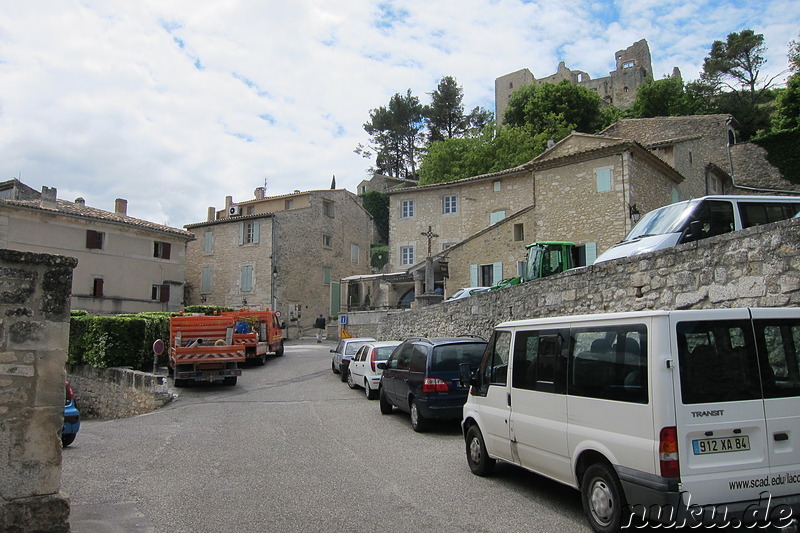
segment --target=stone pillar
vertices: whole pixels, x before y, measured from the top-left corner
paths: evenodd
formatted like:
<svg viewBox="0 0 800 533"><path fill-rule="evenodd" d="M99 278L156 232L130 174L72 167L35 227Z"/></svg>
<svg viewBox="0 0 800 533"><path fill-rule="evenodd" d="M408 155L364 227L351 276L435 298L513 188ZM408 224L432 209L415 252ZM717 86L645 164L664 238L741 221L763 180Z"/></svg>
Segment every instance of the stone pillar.
<svg viewBox="0 0 800 533"><path fill-rule="evenodd" d="M0 481L0 531L11 533L36 531L69 532L69 501L60 491L61 475L61 445L59 434L63 424L63 410L65 394L65 368L69 335L69 318L72 272L77 263L77 259L51 255L0 250Z"/></svg>

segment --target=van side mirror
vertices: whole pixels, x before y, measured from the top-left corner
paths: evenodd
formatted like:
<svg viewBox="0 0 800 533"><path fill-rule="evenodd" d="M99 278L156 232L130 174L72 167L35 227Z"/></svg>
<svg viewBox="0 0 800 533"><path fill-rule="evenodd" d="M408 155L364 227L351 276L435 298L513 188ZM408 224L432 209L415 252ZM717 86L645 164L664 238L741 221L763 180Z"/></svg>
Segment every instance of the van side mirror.
<svg viewBox="0 0 800 533"><path fill-rule="evenodd" d="M693 220L685 230L683 235L679 242L682 243L694 241L700 239L702 235L703 225L701 221L697 220Z"/></svg>
<svg viewBox="0 0 800 533"><path fill-rule="evenodd" d="M377 368L383 370L387 368L386 362L380 362L376 364Z"/></svg>
<svg viewBox="0 0 800 533"><path fill-rule="evenodd" d="M472 386L476 385L476 381L473 377L471 369L469 363L460 363L459 368L459 377L462 385Z"/></svg>
<svg viewBox="0 0 800 533"><path fill-rule="evenodd" d="M286 329L286 323L284 320L280 325L280 329Z"/></svg>

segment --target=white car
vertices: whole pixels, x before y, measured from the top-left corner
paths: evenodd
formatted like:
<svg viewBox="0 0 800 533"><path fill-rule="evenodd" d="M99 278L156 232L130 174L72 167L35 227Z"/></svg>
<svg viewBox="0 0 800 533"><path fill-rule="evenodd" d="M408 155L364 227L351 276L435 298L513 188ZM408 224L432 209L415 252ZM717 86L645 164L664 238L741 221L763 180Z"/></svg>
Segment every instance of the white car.
<svg viewBox="0 0 800 533"><path fill-rule="evenodd" d="M491 288L487 287L469 287L460 289L447 299L447 301L457 300L459 299L466 298L475 294L488 291Z"/></svg>
<svg viewBox="0 0 800 533"><path fill-rule="evenodd" d="M358 350L350 364L347 381L350 388L363 387L368 399L376 399L378 396L378 391L382 370L377 367L378 363L386 361L400 341L380 341L365 344Z"/></svg>

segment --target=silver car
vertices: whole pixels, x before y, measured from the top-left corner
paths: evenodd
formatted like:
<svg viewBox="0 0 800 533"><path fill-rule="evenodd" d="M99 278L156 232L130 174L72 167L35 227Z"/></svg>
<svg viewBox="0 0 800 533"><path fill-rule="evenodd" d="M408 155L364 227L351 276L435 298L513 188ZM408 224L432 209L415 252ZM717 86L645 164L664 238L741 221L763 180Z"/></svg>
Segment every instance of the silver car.
<svg viewBox="0 0 800 533"><path fill-rule="evenodd" d="M343 382L347 380L347 377L349 364L356 352L364 343L377 341L370 337L363 337L361 338L351 338L341 339L335 349L331 350L332 356L331 368L334 374L340 374Z"/></svg>

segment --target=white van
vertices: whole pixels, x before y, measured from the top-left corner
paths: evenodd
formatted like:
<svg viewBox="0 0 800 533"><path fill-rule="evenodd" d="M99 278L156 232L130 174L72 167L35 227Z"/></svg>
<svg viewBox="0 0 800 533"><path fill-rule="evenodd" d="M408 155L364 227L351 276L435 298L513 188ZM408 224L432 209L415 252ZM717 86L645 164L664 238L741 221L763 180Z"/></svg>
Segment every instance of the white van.
<svg viewBox="0 0 800 533"><path fill-rule="evenodd" d="M507 322L497 325L476 375L461 367L461 381L470 380L471 391L463 410L462 424L468 464L476 475L489 475L497 459L516 465L578 489L590 524L596 532L615 532L642 518L676 526L767 524L796 531L800 507L800 308L740 308L716 310L653 311L588 315Z"/></svg>
<svg viewBox="0 0 800 533"><path fill-rule="evenodd" d="M653 251L741 229L791 218L800 212L800 197L787 196L727 195L718 195L699 198L680 202L656 209L647 213L623 240L599 256L593 263L597 264L606 261Z"/></svg>

